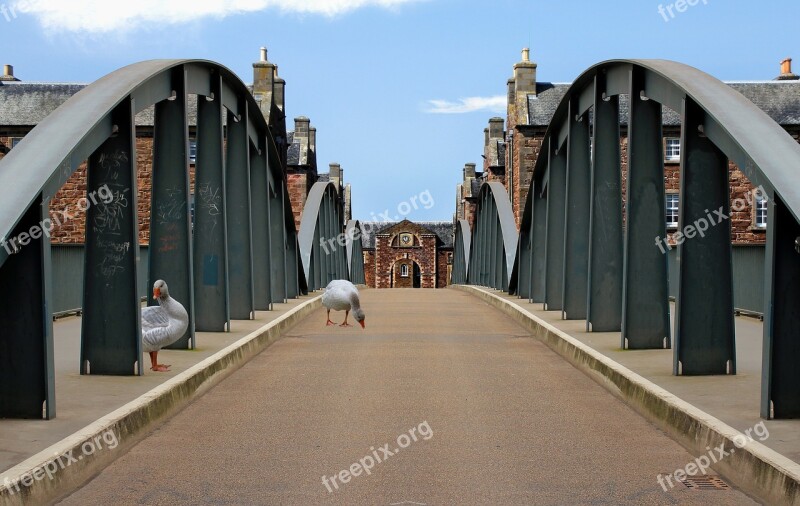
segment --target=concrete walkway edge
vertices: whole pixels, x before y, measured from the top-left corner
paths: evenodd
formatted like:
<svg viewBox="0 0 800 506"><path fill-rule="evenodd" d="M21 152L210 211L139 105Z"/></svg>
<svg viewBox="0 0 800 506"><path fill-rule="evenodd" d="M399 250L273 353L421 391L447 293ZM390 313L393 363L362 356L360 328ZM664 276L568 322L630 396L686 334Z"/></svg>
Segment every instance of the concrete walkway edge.
<svg viewBox="0 0 800 506"><path fill-rule="evenodd" d="M321 294L302 303L288 312L125 405L21 463L0 474L0 504L15 505L49 503L67 495L82 485L134 445L152 429L224 379L274 342L287 330L321 306ZM82 448L109 431L114 431L118 445L114 448L105 448L85 457ZM60 465L53 465L54 459L59 459Z"/></svg>
<svg viewBox="0 0 800 506"><path fill-rule="evenodd" d="M756 441L751 441L741 448L734 445L734 438L745 437L742 433L716 418L686 402L534 315L522 307L494 294L491 289L465 285L453 285L453 287L476 296L511 317L556 352L658 426L695 455L707 455L710 449L719 448L721 444L730 454L711 467L740 489L767 503L800 505L800 465ZM655 475L653 484L658 487Z"/></svg>

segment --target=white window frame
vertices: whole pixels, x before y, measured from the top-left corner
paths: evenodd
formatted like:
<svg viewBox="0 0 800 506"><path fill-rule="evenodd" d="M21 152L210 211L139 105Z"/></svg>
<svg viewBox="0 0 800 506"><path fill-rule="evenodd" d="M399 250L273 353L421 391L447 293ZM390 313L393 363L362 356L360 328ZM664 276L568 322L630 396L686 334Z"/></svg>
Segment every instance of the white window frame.
<svg viewBox="0 0 800 506"><path fill-rule="evenodd" d="M669 229L677 229L679 226L680 200L680 194L673 192L671 193L667 193L665 197L665 205L666 227ZM674 215L675 219L674 221L670 221L670 215ZM674 200L674 206L671 206L671 200Z"/></svg>
<svg viewBox="0 0 800 506"><path fill-rule="evenodd" d="M679 137L666 137L664 143L664 157L665 161L674 162L680 161L681 157L681 141Z"/></svg>
<svg viewBox="0 0 800 506"><path fill-rule="evenodd" d="M753 228L762 230L767 228L768 224L768 200L766 196L761 193L758 189L754 190L753 211Z"/></svg>
<svg viewBox="0 0 800 506"><path fill-rule="evenodd" d="M195 138L190 138L189 141L189 163L192 164L196 164L197 146L197 142Z"/></svg>
<svg viewBox="0 0 800 506"><path fill-rule="evenodd" d="M401 277L405 277L405 278L409 277L409 269L408 264L401 264L400 275Z"/></svg>

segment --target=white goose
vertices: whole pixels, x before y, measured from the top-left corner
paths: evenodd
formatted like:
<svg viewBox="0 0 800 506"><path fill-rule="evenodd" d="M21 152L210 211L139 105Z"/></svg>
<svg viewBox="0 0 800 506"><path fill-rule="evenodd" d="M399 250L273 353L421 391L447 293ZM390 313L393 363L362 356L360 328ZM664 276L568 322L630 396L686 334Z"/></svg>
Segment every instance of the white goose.
<svg viewBox="0 0 800 506"><path fill-rule="evenodd" d="M336 324L330 320L330 312L332 309L336 311L344 310L346 313L344 322L340 326L346 327L351 326L347 321L349 313L352 309L356 321L365 329L365 315L360 306L359 293L355 285L346 280L333 280L327 286L322 296L322 303L327 309L328 318L326 324L327 326Z"/></svg>
<svg viewBox="0 0 800 506"><path fill-rule="evenodd" d="M160 349L173 343L183 336L187 329L189 324L188 314L183 305L170 296L166 282L162 280L154 282L153 296L158 302L160 306L149 306L142 309L141 315L142 337L142 349L150 354L151 362L151 370L155 371L164 372L169 370L170 365L158 364L157 355Z"/></svg>

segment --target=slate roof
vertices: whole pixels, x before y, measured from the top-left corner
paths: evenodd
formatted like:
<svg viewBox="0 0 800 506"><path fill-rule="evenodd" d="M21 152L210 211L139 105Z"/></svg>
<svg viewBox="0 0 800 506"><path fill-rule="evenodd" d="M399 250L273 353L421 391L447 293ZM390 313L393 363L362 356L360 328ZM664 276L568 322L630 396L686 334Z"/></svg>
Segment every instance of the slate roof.
<svg viewBox="0 0 800 506"><path fill-rule="evenodd" d="M294 141L294 133L294 131L287 132L287 143L288 147L287 158L287 165L292 166L298 166L300 163L300 143Z"/></svg>
<svg viewBox="0 0 800 506"><path fill-rule="evenodd" d="M87 86L86 84L56 83L15 82L3 82L0 86L0 126L35 126L67 100ZM154 122L154 107L152 106L137 114L135 123L139 126L152 126ZM197 108L196 97L190 95L187 107L189 125L195 125Z"/></svg>
<svg viewBox="0 0 800 506"><path fill-rule="evenodd" d="M436 235L439 240L439 247L444 248L453 248L454 242L453 227L453 223L448 221L422 221L418 222L411 222L427 229ZM375 249L375 236L380 233L398 224L400 222L361 222L362 228L362 243L364 249Z"/></svg>
<svg viewBox="0 0 800 506"><path fill-rule="evenodd" d="M795 125L800 125L800 81L744 81L725 83L741 93L778 123L784 126ZM547 126L564 96L569 88L570 84L564 83L537 83L537 95L528 95L528 124L535 126ZM680 116L678 112L664 107L663 112L664 125L671 126L680 125ZM629 106L627 95L622 95L620 102L620 123L626 126Z"/></svg>

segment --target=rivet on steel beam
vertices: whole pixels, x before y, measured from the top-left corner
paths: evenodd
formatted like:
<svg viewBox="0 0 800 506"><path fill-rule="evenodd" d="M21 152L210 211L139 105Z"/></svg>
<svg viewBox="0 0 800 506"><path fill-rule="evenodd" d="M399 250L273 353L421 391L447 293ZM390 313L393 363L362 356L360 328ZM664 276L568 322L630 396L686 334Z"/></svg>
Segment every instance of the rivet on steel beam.
<svg viewBox="0 0 800 506"><path fill-rule="evenodd" d="M795 241L795 249L797 253L800 253L800 237L797 237Z"/></svg>
<svg viewBox="0 0 800 506"><path fill-rule="evenodd" d="M646 95L643 89L642 91L641 89L640 94L640 99L643 101L648 101L650 100Z"/></svg>
<svg viewBox="0 0 800 506"><path fill-rule="evenodd" d="M172 90L171 92L171 96L166 100L173 101L177 99L177 94L176 90Z"/></svg>
<svg viewBox="0 0 800 506"><path fill-rule="evenodd" d="M112 126L111 137L116 137L119 133L119 125L115 125L117 124L113 125Z"/></svg>
<svg viewBox="0 0 800 506"><path fill-rule="evenodd" d="M705 138L707 137L704 130L704 126L702 125L698 125L698 132L700 136L700 137Z"/></svg>
<svg viewBox="0 0 800 506"><path fill-rule="evenodd" d="M205 97L208 102L212 102L215 100L215 96L214 92L211 92L210 94Z"/></svg>

